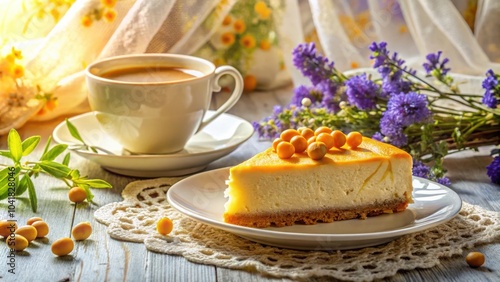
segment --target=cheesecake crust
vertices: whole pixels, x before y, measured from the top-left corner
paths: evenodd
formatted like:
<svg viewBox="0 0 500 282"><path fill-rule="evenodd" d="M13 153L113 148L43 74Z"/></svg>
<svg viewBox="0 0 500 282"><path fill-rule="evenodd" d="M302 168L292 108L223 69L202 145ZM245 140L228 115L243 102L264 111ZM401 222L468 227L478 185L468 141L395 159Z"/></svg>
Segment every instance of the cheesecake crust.
<svg viewBox="0 0 500 282"><path fill-rule="evenodd" d="M338 209L334 208L328 209L301 211L281 211L277 213L243 214L224 214L224 222L251 227L263 228L272 226L279 227L288 226L300 223L302 224L311 225L321 222L327 223L335 221L354 219L365 219L371 216L376 216L385 213L392 213L404 211L408 205L408 201L406 197L402 199L387 200L380 204L379 203L351 209Z"/></svg>

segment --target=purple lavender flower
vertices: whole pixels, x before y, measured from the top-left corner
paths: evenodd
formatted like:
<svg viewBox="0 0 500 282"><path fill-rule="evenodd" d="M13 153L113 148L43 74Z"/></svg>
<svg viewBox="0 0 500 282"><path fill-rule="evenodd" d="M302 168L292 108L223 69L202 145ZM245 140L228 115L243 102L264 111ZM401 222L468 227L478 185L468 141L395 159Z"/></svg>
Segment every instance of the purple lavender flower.
<svg viewBox="0 0 500 282"><path fill-rule="evenodd" d="M449 72L450 68L445 68L445 64L449 62L449 58L444 58L443 61L440 61L440 57L442 53L442 51L438 51L437 53L431 53L426 56L426 60L427 58L428 62L424 63L423 66L427 73L428 74L435 72L438 77L444 76Z"/></svg>
<svg viewBox="0 0 500 282"><path fill-rule="evenodd" d="M486 167L487 169L487 174L490 178L492 182L492 183L499 184L500 184L500 156L496 156L490 164Z"/></svg>
<svg viewBox="0 0 500 282"><path fill-rule="evenodd" d="M339 111L340 109L339 105L339 101L342 97L337 96L337 85L330 80L325 80L317 85L318 89L320 90L322 94L321 105L330 111L335 113Z"/></svg>
<svg viewBox="0 0 500 282"><path fill-rule="evenodd" d="M294 89L294 94L293 96L290 104L293 105L300 106L302 101L304 98L308 98L312 100L311 101L314 99L310 92L310 88L306 86L302 85L300 85Z"/></svg>
<svg viewBox="0 0 500 282"><path fill-rule="evenodd" d="M432 169L420 161L414 159L413 163L412 174L415 176L427 179L433 180L440 184L447 186L451 186L451 181L446 177L436 178L435 174L430 170Z"/></svg>
<svg viewBox="0 0 500 282"><path fill-rule="evenodd" d="M450 186L451 184L451 180L450 182L449 178L445 177L441 177L441 178L436 179L437 183L447 186Z"/></svg>
<svg viewBox="0 0 500 282"><path fill-rule="evenodd" d="M372 80L368 79L365 73L357 76L352 77L346 81L346 91L348 102L354 105L358 108L362 110L368 110L376 108L376 101L377 95L379 91L379 87Z"/></svg>
<svg viewBox="0 0 500 282"><path fill-rule="evenodd" d="M400 70L396 70L391 76L389 71L389 75L383 75L382 84L382 93L381 97L387 98L395 94L402 93L407 93L411 91L411 82L403 79L402 74L404 73ZM380 73L380 67L379 70Z"/></svg>
<svg viewBox="0 0 500 282"><path fill-rule="evenodd" d="M283 107L279 105L275 105L273 108L273 113L274 115L278 115L283 111Z"/></svg>
<svg viewBox="0 0 500 282"><path fill-rule="evenodd" d="M389 57L389 52L386 48L388 43L384 42L380 42L378 45L376 42L372 42L372 43L369 47L369 49L373 52L371 56L370 55L370 59L374 59L374 63L373 67L376 68L383 65L385 62Z"/></svg>
<svg viewBox="0 0 500 282"><path fill-rule="evenodd" d="M415 92L411 92L406 94L402 93L392 96L389 100L387 106L387 110L384 114L384 117L390 116L395 122L400 124L404 127L416 123L422 122L428 120L432 116L432 112L427 107L428 103L425 95L416 93Z"/></svg>
<svg viewBox="0 0 500 282"><path fill-rule="evenodd" d="M292 51L293 57L293 63L296 68L302 72L302 74L310 79L313 85L316 85L325 80L329 80L333 73L334 69L334 62L331 62L326 58L318 54L314 43L303 43L305 44L300 44Z"/></svg>
<svg viewBox="0 0 500 282"><path fill-rule="evenodd" d="M384 136L379 132L374 133L371 137L373 139L379 141L384 142Z"/></svg>
<svg viewBox="0 0 500 282"><path fill-rule="evenodd" d="M386 111L383 115L380 121L380 128L381 134L385 135L388 139L388 143L398 147L403 147L408 143L408 139L403 130L403 125L395 119L393 115L392 115Z"/></svg>
<svg viewBox="0 0 500 282"><path fill-rule="evenodd" d="M312 86L308 86L300 85L294 89L294 94L291 100L290 105L294 105L298 107L302 106L302 100L305 98L309 98L313 104L317 103L321 103L322 100L324 95L322 89L319 89L319 87Z"/></svg>
<svg viewBox="0 0 500 282"><path fill-rule="evenodd" d="M495 96L491 91L486 91L482 99L482 103L489 107L494 109L497 108L498 102L497 98Z"/></svg>
<svg viewBox="0 0 500 282"><path fill-rule="evenodd" d="M415 176L424 178L428 179L431 172L429 167L417 160L414 160L413 163L412 174Z"/></svg>
<svg viewBox="0 0 500 282"><path fill-rule="evenodd" d="M500 77L494 73L491 69L487 71L486 76L482 83L482 87L486 90L484 95L482 99L482 103L491 108L497 108L498 102L497 96L500 96L500 91L498 78Z"/></svg>

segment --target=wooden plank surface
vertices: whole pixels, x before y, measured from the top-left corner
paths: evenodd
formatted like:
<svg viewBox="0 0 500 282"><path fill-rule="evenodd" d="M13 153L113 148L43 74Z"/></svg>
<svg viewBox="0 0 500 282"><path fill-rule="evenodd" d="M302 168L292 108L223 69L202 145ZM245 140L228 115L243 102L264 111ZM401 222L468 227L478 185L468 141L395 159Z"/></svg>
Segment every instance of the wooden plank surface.
<svg viewBox="0 0 500 282"><path fill-rule="evenodd" d="M121 191L129 182L139 179L117 175L101 169L98 165L73 154L71 165L80 169L82 173L94 178L105 179L113 185L113 189L94 189L95 204L71 204L67 198L67 188L61 183L47 176L36 178L35 183L39 199L39 213L33 214L25 200L20 199L16 208L16 216L21 223L31 216L41 216L50 224L51 230L48 238L36 240L25 252L16 254L16 274L10 274L6 265L7 249L4 245L0 252L0 280L5 281L196 281L290 281L286 279L276 279L249 272L232 270L208 265L192 263L179 256L169 256L148 251L143 244L118 241L111 238L106 234L106 228L94 220L93 214L99 207L112 202L122 201ZM449 170L448 174L454 184L452 188L467 202L478 205L490 210L500 211L500 188L490 183L485 173L485 166L492 160L488 155L488 149L477 152L465 152L453 155L446 159L446 165ZM441 260L441 264L433 268L399 272L385 281L500 281L500 242L474 248L487 256L486 264L478 269L469 268L465 263L466 250L461 256ZM291 86L282 89L245 94L241 101L229 112L250 121L260 120L271 113L275 104L285 105L290 99L292 92ZM50 244L59 237L69 236L72 226L83 221L90 221L94 230L92 236L84 242L77 242L71 256L60 258L55 257L50 250ZM231 154L209 164L206 170L235 165L268 147L269 141L261 142L255 134ZM63 118L41 123L31 122L20 130L23 139L34 134L42 135L43 144L54 128ZM227 93L219 93L214 96L213 107L220 105L227 97ZM6 205L3 201L0 205L2 219L6 217ZM6 149L6 139L4 135L0 140L0 149ZM318 278L310 281L331 281L330 279Z"/></svg>

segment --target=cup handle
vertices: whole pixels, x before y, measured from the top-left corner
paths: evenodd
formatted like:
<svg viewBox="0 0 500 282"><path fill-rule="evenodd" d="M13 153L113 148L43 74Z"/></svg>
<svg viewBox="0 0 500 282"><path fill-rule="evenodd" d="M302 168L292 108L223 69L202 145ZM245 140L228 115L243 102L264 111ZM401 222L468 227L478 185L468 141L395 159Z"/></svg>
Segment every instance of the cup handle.
<svg viewBox="0 0 500 282"><path fill-rule="evenodd" d="M229 75L233 77L235 81L234 89L229 98L222 106L218 108L212 116L202 121L197 131L198 132L220 115L224 113L234 106L241 96L243 91L243 79L241 75L234 67L230 66L221 66L215 69L215 76L211 83L211 91L216 92L221 90L221 86L219 84L219 79L224 75Z"/></svg>

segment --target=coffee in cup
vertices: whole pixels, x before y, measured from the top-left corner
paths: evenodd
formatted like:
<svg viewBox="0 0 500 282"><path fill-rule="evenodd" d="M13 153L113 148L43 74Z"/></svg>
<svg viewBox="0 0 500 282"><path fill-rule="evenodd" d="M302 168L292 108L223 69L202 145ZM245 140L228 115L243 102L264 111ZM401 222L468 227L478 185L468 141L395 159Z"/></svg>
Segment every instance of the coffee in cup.
<svg viewBox="0 0 500 282"><path fill-rule="evenodd" d="M86 70L86 75L90 106L104 131L121 144L124 148L133 153L140 154L166 154L181 151L192 136L220 115L230 109L240 98L243 87L243 79L237 70L230 66L221 66L216 68L211 62L197 57L173 54L137 54L109 58L90 64ZM204 118L210 106L212 93L220 90L219 79L224 75L229 75L233 77L235 82L233 91L229 99L208 118Z"/></svg>

